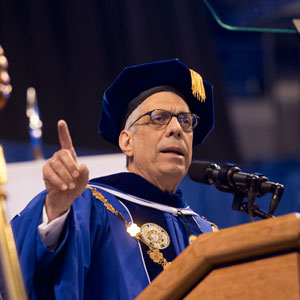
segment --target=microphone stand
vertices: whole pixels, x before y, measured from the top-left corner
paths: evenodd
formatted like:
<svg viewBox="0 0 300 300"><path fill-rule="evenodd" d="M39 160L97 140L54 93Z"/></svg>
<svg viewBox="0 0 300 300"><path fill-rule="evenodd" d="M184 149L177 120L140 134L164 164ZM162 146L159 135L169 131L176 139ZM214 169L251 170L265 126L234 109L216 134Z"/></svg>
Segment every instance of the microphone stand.
<svg viewBox="0 0 300 300"><path fill-rule="evenodd" d="M254 222L254 217L258 217L264 219L271 218L275 218L273 214L277 208L281 199L284 189L283 185L276 183L269 183L273 194L271 199L268 213L260 209L258 205L254 205L256 198L265 195L267 192L262 188L263 184L268 182L268 178L266 176L258 174L249 174L244 178L243 182L233 182L232 178L233 178L234 173L241 171L236 165L227 163L220 170L219 180L215 183L216 188L222 191L232 193L234 197L232 205L232 209L234 210L243 212L249 215L251 221ZM249 201L243 201L246 197Z"/></svg>
<svg viewBox="0 0 300 300"><path fill-rule="evenodd" d="M249 216L252 223L254 221L254 217L258 217L262 219L275 218L273 215L260 209L258 205L253 205L249 204L249 200L247 203L247 201L243 202L244 198L248 195L244 193L240 193L236 192L234 195L234 197L232 205L232 210L240 211L245 213L249 215Z"/></svg>

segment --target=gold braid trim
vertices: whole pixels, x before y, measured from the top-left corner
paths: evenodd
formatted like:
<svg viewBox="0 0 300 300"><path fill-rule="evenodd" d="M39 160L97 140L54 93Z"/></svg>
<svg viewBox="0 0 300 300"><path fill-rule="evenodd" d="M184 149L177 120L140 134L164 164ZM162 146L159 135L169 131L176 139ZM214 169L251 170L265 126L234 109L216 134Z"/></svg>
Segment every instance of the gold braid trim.
<svg viewBox="0 0 300 300"><path fill-rule="evenodd" d="M195 71L191 69L190 70L192 86L192 90L193 96L202 102L205 102L206 97L205 90L202 78L200 74Z"/></svg>
<svg viewBox="0 0 300 300"><path fill-rule="evenodd" d="M99 200L103 203L107 210L114 214L118 216L119 214L119 212L114 209L114 208L100 192L95 188L93 188L89 186L86 187L91 190L94 197Z"/></svg>

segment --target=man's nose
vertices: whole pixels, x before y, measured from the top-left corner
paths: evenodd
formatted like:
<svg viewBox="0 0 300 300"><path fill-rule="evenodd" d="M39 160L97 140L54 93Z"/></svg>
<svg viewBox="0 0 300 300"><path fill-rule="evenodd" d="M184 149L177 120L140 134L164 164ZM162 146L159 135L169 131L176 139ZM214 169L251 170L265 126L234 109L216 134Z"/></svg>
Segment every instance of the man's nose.
<svg viewBox="0 0 300 300"><path fill-rule="evenodd" d="M174 135L181 136L182 132L182 128L176 116L172 116L172 117L167 127L167 135L172 136L170 135Z"/></svg>

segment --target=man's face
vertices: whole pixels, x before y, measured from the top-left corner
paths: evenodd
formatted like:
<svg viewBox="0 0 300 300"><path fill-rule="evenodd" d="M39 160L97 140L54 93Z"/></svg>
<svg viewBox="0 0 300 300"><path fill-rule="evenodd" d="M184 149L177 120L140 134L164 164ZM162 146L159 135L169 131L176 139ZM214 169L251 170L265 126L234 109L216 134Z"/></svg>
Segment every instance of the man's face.
<svg viewBox="0 0 300 300"><path fill-rule="evenodd" d="M170 123L165 125L150 124L150 118L148 115L143 117L135 123L135 132L132 136L132 158L129 167L129 171L139 174L150 182L164 190L167 190L171 188L164 188L164 181L168 182L174 182L175 186L174 189L185 175L190 165L192 156L192 152L193 130L184 130L179 123L176 117L172 117ZM157 109L163 109L175 114L182 112L189 112L189 108L185 101L179 96L171 92L159 92L148 97L137 109L137 118L147 112Z"/></svg>

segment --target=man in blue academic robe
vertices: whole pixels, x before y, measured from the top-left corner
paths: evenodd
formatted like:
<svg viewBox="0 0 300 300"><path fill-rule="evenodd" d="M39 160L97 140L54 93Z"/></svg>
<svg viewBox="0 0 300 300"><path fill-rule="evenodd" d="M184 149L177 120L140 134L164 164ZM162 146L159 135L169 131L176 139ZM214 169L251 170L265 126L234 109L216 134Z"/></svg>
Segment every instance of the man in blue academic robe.
<svg viewBox="0 0 300 300"><path fill-rule="evenodd" d="M192 147L202 143L214 126L212 85L202 80L199 74L190 69L177 59L126 67L104 94L99 130L105 139L119 146L127 158L128 172L97 178L89 181L87 166L79 165L66 122L58 121L58 131L61 148L46 163L43 169L43 178L47 189L36 196L20 214L13 219L12 224L29 299L133 299L200 234L212 231L213 225L191 210L178 185L187 172L192 158Z"/></svg>

